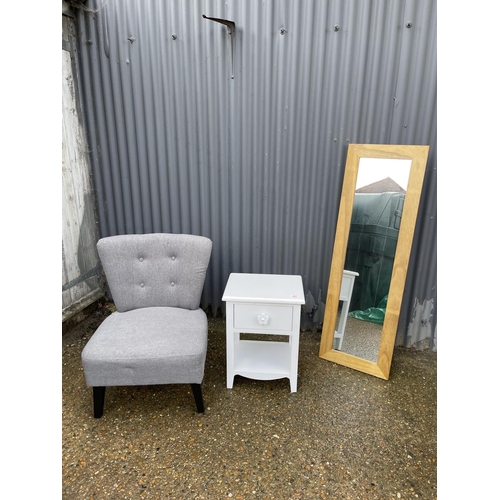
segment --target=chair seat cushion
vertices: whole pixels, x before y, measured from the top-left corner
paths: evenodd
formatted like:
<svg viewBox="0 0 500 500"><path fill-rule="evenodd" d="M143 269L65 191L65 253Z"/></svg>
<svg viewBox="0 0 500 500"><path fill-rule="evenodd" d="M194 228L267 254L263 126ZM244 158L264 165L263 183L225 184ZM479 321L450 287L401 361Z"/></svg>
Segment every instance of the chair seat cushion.
<svg viewBox="0 0 500 500"><path fill-rule="evenodd" d="M87 385L91 387L101 386L150 385L180 383L202 383L207 347L208 324L206 315L202 309L191 310L169 307L149 307L123 312L115 312L102 323L90 339L82 352L82 361Z"/></svg>

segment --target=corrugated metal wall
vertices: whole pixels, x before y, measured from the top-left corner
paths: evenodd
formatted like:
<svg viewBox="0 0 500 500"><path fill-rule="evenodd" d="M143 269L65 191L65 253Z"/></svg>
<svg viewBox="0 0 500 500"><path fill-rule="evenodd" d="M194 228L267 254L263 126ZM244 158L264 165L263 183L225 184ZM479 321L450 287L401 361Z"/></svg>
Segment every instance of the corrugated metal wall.
<svg viewBox="0 0 500 500"><path fill-rule="evenodd" d="M202 302L216 310L224 305L220 300L229 272L251 272L301 274L305 289L319 306L326 293L343 173L348 143L430 144L431 151L401 322L399 343L434 341L436 284L436 0L301 0L247 1L89 0L78 13L82 81L101 236L162 231L201 234L213 239L214 249ZM225 25L202 18L202 14L235 22L232 36Z"/></svg>

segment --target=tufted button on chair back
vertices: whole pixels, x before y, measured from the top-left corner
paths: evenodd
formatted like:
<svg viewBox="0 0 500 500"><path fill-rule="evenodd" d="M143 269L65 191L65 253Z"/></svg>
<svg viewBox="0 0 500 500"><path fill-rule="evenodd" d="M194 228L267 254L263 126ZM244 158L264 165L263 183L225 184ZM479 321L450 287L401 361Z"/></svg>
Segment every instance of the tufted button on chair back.
<svg viewBox="0 0 500 500"><path fill-rule="evenodd" d="M204 282L212 248L212 241L206 237L184 234L155 233L140 235L122 235L103 238L96 245L117 312L122 312L145 307L174 307L192 310L199 308Z"/></svg>

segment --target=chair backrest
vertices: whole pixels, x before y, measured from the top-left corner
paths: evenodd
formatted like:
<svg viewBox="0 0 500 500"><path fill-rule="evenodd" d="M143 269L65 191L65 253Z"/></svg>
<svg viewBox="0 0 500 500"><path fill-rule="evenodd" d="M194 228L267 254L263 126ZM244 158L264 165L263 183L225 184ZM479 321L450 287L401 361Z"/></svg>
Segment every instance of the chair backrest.
<svg viewBox="0 0 500 500"><path fill-rule="evenodd" d="M138 308L160 306L176 307L193 310L199 308L203 287L212 249L212 241L207 237L183 234L155 233L151 234L113 236L100 239L97 244L98 252L117 311L122 312Z"/></svg>

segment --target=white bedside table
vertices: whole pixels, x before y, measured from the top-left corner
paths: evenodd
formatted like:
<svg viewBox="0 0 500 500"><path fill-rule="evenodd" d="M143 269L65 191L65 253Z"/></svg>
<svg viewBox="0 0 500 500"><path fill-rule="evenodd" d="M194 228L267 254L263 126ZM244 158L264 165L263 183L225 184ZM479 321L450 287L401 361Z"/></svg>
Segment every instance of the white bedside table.
<svg viewBox="0 0 500 500"><path fill-rule="evenodd" d="M297 392L297 380L301 306L305 301L301 275L248 274L232 273L229 277L222 299L226 304L227 376L227 388L232 388L235 374L259 380L271 380L289 377L291 392ZM288 336L288 342L276 342L268 340L243 340L239 337L241 333L252 333L266 335L281 335Z"/></svg>
<svg viewBox="0 0 500 500"><path fill-rule="evenodd" d="M334 334L334 344L333 348L337 350L341 350L342 346L350 303L354 286L355 278L360 274L353 271L343 270L343 278L341 284L341 288L339 301L342 301L341 312L338 327Z"/></svg>

